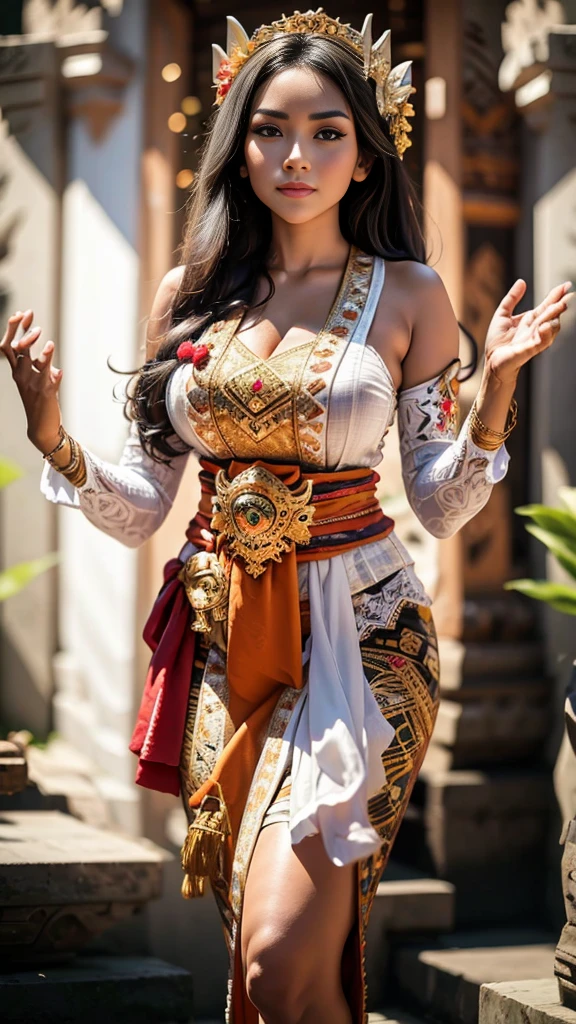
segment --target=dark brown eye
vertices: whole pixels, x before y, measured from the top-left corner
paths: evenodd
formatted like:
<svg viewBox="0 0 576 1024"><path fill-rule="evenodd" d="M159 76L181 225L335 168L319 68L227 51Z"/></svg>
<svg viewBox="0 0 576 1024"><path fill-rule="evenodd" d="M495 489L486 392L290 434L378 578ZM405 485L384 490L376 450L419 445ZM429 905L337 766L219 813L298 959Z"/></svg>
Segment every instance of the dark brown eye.
<svg viewBox="0 0 576 1024"><path fill-rule="evenodd" d="M335 129L331 128L326 128L319 131L315 137L320 139L322 141L334 141L344 137L344 134Z"/></svg>
<svg viewBox="0 0 576 1024"><path fill-rule="evenodd" d="M281 132L276 126L272 125L262 125L257 127L253 129L255 133L265 138L270 137L281 136Z"/></svg>

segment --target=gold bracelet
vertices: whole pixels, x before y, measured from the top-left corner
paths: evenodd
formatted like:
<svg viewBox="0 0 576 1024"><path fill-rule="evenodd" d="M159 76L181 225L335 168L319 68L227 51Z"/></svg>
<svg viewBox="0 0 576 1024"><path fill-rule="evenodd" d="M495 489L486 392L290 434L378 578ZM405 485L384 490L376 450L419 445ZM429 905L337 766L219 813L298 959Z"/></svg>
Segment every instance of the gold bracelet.
<svg viewBox="0 0 576 1024"><path fill-rule="evenodd" d="M515 399L512 399L508 413L506 424L504 431L497 431L483 423L478 414L475 400L471 408L469 428L471 437L474 443L479 447L485 450L491 451L495 451L505 442L512 432L517 422L517 403Z"/></svg>
<svg viewBox="0 0 576 1024"><path fill-rule="evenodd" d="M78 486L80 479L83 483L86 477L85 462L83 452L77 441L73 438L69 437L71 449L71 458L68 464L58 470L75 486Z"/></svg>
<svg viewBox="0 0 576 1024"><path fill-rule="evenodd" d="M63 430L64 436L54 450L43 457L55 470L67 478L72 485L76 487L81 486L85 483L87 475L85 459L82 449L78 442ZM53 458L55 451L60 450L67 441L70 446L70 459L65 465L61 466L56 463Z"/></svg>
<svg viewBox="0 0 576 1024"><path fill-rule="evenodd" d="M58 430L59 440L56 446L48 453L43 456L46 460L50 461L53 455L55 454L63 448L68 438L68 436L62 425L60 423Z"/></svg>

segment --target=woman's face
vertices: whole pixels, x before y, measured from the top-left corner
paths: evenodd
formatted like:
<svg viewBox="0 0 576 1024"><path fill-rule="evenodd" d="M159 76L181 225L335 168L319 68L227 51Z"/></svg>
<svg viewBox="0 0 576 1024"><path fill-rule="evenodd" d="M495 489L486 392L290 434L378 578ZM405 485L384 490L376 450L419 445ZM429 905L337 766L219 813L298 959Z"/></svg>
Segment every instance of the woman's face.
<svg viewBox="0 0 576 1024"><path fill-rule="evenodd" d="M244 150L245 164L240 173L248 177L255 194L275 215L292 224L305 223L338 204L346 192L352 179L359 181L367 176L369 169L359 152L352 114L342 92L330 79L308 69L296 67L282 71L265 83L257 93L252 107Z"/></svg>

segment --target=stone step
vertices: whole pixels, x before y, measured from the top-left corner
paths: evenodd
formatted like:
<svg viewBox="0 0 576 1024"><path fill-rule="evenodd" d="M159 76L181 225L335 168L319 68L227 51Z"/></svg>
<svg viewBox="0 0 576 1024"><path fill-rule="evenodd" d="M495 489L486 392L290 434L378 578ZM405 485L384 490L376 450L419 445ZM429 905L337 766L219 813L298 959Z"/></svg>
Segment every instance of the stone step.
<svg viewBox="0 0 576 1024"><path fill-rule="evenodd" d="M454 926L455 889L453 885L438 878L417 878L393 880L384 879L378 886L371 917L380 929L394 933L411 933L430 932L438 934L451 931Z"/></svg>
<svg viewBox="0 0 576 1024"><path fill-rule="evenodd" d="M541 979L507 982L482 985L480 993L479 1024L576 1024L576 1011L563 1006L559 1001L557 980L550 977Z"/></svg>
<svg viewBox="0 0 576 1024"><path fill-rule="evenodd" d="M28 779L27 764L23 746L10 740L0 740L0 793L11 796L25 789Z"/></svg>
<svg viewBox="0 0 576 1024"><path fill-rule="evenodd" d="M32 1024L40 1021L44 1024L98 1024L143 1024L191 1024L193 999L191 975L186 971L156 958L104 957L81 957L68 966L46 966L32 970L0 974L0 1003L3 1024Z"/></svg>
<svg viewBox="0 0 576 1024"><path fill-rule="evenodd" d="M525 926L538 919L543 910L544 893L539 879L545 863L550 811L554 799L550 775L546 770L530 767L500 767L482 771L464 770L437 771L425 764L414 789L410 816L406 815L395 844L395 856L429 874L449 881L457 887L456 918L459 927Z"/></svg>
<svg viewBox="0 0 576 1024"><path fill-rule="evenodd" d="M402 867L392 862L387 869L385 879L379 884L369 920L367 933L366 966L369 1001L370 1007L381 1006L386 997L386 989L388 978L388 964L392 939L398 940L400 936L413 936L436 935L452 931L454 926L455 906L455 889L451 884L437 879L422 877L387 877L402 874Z"/></svg>
<svg viewBox="0 0 576 1024"><path fill-rule="evenodd" d="M441 699L432 741L425 763L428 768L434 766L437 770L501 762L513 762L537 755L549 731L549 688L538 680L534 686L520 685L510 692L507 684L491 688L491 692L471 694L462 690L457 691L458 699ZM443 759L433 752L439 748L448 756Z"/></svg>
<svg viewBox="0 0 576 1024"><path fill-rule="evenodd" d="M532 602L513 592L499 592L492 593L467 595L463 607L463 638L465 642L473 641L477 642L494 641L514 642L533 638L537 628L537 614Z"/></svg>
<svg viewBox="0 0 576 1024"><path fill-rule="evenodd" d="M465 690L468 686L477 687L485 681L497 680L514 682L514 677L532 679L542 675L544 666L542 643L521 641L516 643L477 642L466 642L442 637L439 641L439 652L441 671L441 688L443 693Z"/></svg>
<svg viewBox="0 0 576 1024"><path fill-rule="evenodd" d="M481 986L495 983L524 981L537 977L552 977L554 955L557 937L535 929L503 930L456 934L438 939L431 945L418 944L397 949L393 956L394 981L407 1000L444 1024L479 1024L479 999ZM486 1016L481 1024L497 1024L494 1019Z"/></svg>
<svg viewBox="0 0 576 1024"><path fill-rule="evenodd" d="M164 863L172 857L166 851L145 840L137 841L118 834L89 826L68 815L57 812L16 812L2 811L0 815L0 960L31 960L38 957L60 956L78 950L92 938L133 913L161 893Z"/></svg>

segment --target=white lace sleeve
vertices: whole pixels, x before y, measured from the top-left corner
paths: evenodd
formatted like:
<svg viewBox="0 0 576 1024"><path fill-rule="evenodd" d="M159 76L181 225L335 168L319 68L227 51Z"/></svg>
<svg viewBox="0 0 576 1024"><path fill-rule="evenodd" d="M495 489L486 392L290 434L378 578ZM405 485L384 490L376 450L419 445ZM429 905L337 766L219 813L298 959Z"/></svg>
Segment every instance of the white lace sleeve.
<svg viewBox="0 0 576 1024"><path fill-rule="evenodd" d="M468 428L469 416L457 433L458 405L458 383L456 377L461 363L456 359L437 377L399 393L398 422L403 478L409 503L420 521L430 533L439 538L445 538L454 534L486 504L494 484L503 479L507 472L509 456L504 445L492 452L481 449L470 438Z"/></svg>
<svg viewBox="0 0 576 1024"><path fill-rule="evenodd" d="M149 538L162 524L174 501L188 458L188 451L173 459L170 466L156 462L142 448L135 424L132 424L118 465L104 461L85 449L87 480L81 487L76 488L46 462L42 474L40 488L45 497L52 502L80 509L89 521L105 533L129 547L136 548Z"/></svg>

